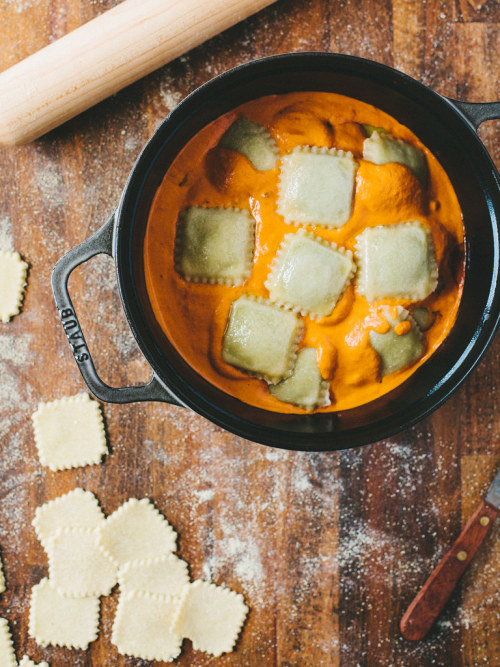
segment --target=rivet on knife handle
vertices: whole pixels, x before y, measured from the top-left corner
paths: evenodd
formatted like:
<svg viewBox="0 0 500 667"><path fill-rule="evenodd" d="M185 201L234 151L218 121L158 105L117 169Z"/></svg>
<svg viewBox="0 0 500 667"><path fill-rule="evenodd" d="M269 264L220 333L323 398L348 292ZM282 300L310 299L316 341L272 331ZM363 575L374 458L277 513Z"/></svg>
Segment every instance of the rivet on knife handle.
<svg viewBox="0 0 500 667"><path fill-rule="evenodd" d="M491 530L494 521L500 512L498 508L488 502L484 499L469 520L454 545L441 561L429 577L424 585L408 608L401 621L400 626L401 633L408 639L415 640L424 638L445 605L459 579L471 561L479 547Z"/></svg>

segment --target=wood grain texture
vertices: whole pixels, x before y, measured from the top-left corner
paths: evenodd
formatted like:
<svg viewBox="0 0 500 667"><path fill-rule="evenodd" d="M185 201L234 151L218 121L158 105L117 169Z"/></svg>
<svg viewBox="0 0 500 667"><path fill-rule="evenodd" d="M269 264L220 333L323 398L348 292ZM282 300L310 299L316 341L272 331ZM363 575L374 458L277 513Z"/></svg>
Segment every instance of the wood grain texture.
<svg viewBox="0 0 500 667"><path fill-rule="evenodd" d="M19 145L34 140L85 110L162 66L215 35L270 4L271 0L186 0L166 4L161 0L123 0L120 4L60 38L0 74L0 144Z"/></svg>
<svg viewBox="0 0 500 667"><path fill-rule="evenodd" d="M478 550L489 535L500 510L487 502L483 500L469 519L456 541L431 574L412 602L403 616L400 625L401 632L405 638L413 640L420 640L424 638L438 617L455 588L458 581L463 574Z"/></svg>
<svg viewBox="0 0 500 667"><path fill-rule="evenodd" d="M116 205L133 162L153 130L180 99L218 73L253 58L287 51L334 50L365 56L399 68L442 93L473 101L499 99L499 3L489 0L477 11L465 0L429 0L425 3L397 0L282 0L211 40L30 145L0 150L0 244L15 247L30 263L29 286L22 315L0 327L0 541L8 588L0 598L0 614L10 620L19 659L24 652L55 667L138 667L147 663L118 655L109 638L117 593L104 600L100 638L86 652L37 647L27 632L30 588L47 572L47 561L30 525L36 506L79 485L96 493L108 514L129 497L151 497L179 533L179 555L189 563L192 578L209 578L244 594L251 611L235 653L216 659L194 651L188 641L176 664L184 666L377 667L469 667L500 664L499 530L497 525L474 559L434 628L423 642L412 643L400 636L398 625L403 612L454 540L486 491L500 460L500 422L498 407L500 343L498 336L480 365L463 386L438 412L401 435L358 450L329 454L283 452L252 444L225 432L185 409L153 404L103 407L112 451L101 466L54 473L38 465L29 418L39 402L83 391L84 387L59 324L50 289L50 272L58 257L98 229ZM100 256L74 272L69 286L91 351L103 378L116 385L146 380L149 372L129 332L119 301L112 262ZM7 67L117 3L112 0L12 0L0 4L1 39L0 68ZM500 167L499 123L487 122L479 134Z"/></svg>

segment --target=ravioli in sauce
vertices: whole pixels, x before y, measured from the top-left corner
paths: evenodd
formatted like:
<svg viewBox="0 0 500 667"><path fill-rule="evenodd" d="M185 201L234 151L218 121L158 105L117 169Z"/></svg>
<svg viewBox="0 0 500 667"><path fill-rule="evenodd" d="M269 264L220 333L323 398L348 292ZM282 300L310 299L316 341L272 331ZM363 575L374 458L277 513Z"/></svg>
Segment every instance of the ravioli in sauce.
<svg viewBox="0 0 500 667"><path fill-rule="evenodd" d="M147 224L144 248L146 284L153 312L164 333L191 367L215 386L250 405L277 412L341 411L370 402L404 382L438 348L454 324L462 292L464 269L464 233L460 206L448 177L433 155L408 128L377 108L349 97L324 92L302 92L259 98L238 107L204 127L175 158L155 196Z"/></svg>

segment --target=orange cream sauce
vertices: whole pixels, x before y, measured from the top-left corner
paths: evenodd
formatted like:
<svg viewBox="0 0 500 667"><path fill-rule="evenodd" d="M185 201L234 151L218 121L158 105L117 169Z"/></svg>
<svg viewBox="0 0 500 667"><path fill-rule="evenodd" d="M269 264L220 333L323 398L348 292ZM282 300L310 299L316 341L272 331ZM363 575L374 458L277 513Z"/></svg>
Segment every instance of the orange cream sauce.
<svg viewBox="0 0 500 667"><path fill-rule="evenodd" d="M264 283L284 235L298 229L286 223L276 211L279 167L266 172L258 172L244 155L216 146L222 135L237 118L243 116L268 128L283 155L298 145L316 145L351 151L358 164L352 214L348 222L340 230L309 226L308 230L329 241L354 251L355 237L366 227L417 219L431 228L441 278L438 290L421 303L437 314L434 325L425 333L426 349L424 356L412 366L381 378L379 357L370 346L368 335L370 328L382 332L387 329L387 323L380 311L380 305L411 306L409 301L388 299L371 304L355 291L355 281L346 291L330 316L316 322L304 316L305 329L301 345L316 347L321 374L330 381L332 404L320 411L339 411L364 404L386 393L406 380L441 344L455 321L463 284L463 228L461 211L451 183L437 160L412 132L381 110L357 100L331 93L303 92L261 98L247 103L217 119L201 130L179 154L167 172L155 196L149 217L145 239L144 256L147 289L154 313L162 329L181 355L197 372L222 390L249 404L275 412L306 413L302 409L280 401L270 394L266 384L225 363L221 357L221 345L231 303L244 292L269 297ZM233 206L249 210L256 221L254 264L251 276L243 286L232 287L185 282L175 271L173 258L176 223L179 211L191 206L226 207ZM395 136L411 143L425 152L429 171L428 184L424 187L407 166L394 163L378 165L362 160L364 133L361 124L379 125Z"/></svg>

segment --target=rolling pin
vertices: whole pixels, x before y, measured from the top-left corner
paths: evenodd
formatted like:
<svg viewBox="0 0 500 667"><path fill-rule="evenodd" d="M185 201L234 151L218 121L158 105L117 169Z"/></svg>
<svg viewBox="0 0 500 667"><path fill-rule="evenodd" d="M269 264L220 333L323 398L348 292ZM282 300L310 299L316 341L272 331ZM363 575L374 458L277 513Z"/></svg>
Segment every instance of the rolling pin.
<svg viewBox="0 0 500 667"><path fill-rule="evenodd" d="M215 35L272 3L275 0L124 0L124 1L0 74L0 144L15 145L28 142L40 136Z"/></svg>

